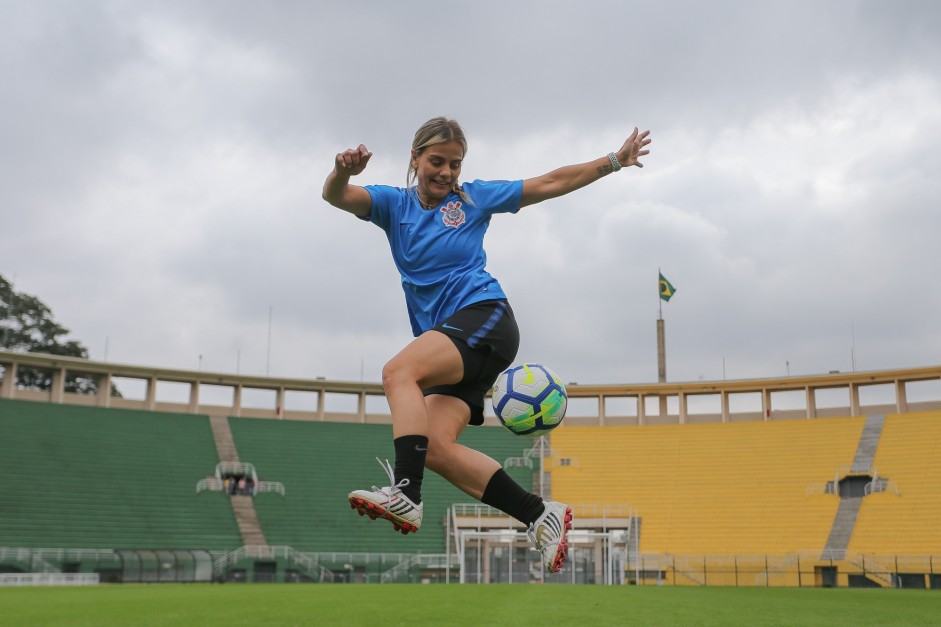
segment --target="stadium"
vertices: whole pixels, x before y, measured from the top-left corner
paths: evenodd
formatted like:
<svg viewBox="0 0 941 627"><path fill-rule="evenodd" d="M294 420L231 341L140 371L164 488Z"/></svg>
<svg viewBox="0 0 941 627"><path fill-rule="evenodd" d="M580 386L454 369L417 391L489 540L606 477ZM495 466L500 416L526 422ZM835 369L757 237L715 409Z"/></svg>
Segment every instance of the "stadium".
<svg viewBox="0 0 941 627"><path fill-rule="evenodd" d="M0 351L0 460L4 489L0 519L0 579L6 585L189 582L431 584L543 583L651 587L826 588L941 589L941 472L936 453L941 443L941 367L760 379L636 385L568 385L570 412L561 428L538 440L513 437L490 414L484 426L461 436L496 459L526 488L572 505L576 515L568 564L560 574L546 576L519 523L468 498L434 474L427 479L426 522L420 533L405 539L386 525L368 524L346 506L349 487L374 481L374 455L391 456L390 422L380 384L276 378L142 367L31 353ZM16 372L37 369L52 377L50 391L17 390ZM66 393L65 381L78 375L96 380L99 390L121 389L121 395Z"/></svg>

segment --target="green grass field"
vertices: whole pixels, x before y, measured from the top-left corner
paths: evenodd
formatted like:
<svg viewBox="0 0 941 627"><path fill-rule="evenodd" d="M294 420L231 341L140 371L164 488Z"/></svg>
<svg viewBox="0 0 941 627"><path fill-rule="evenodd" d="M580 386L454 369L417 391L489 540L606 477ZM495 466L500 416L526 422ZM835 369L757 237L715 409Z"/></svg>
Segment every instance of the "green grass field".
<svg viewBox="0 0 941 627"><path fill-rule="evenodd" d="M941 625L941 594L931 590L626 587L543 585L483 585L165 584L124 586L0 588L0 624L7 626L192 626L416 625L479 626L494 625L723 625L767 625L886 626Z"/></svg>

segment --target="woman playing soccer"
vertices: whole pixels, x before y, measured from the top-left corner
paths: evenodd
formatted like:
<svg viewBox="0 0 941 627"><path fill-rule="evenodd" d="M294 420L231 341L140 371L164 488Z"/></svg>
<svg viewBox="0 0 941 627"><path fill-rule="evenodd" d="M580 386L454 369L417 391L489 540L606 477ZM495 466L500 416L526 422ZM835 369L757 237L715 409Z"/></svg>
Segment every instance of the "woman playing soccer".
<svg viewBox="0 0 941 627"><path fill-rule="evenodd" d="M512 310L498 281L486 271L483 239L493 214L509 212L569 193L627 166L643 167L638 158L648 154L649 132L635 130L617 151L587 163L566 166L527 180L458 182L468 145L460 125L456 121L437 116L422 125L414 135L405 188L376 185L362 187L351 184L350 178L363 172L373 154L363 145L339 153L322 189L324 200L385 230L400 277L415 338L383 367L382 379L392 416L396 466L385 463L389 486L349 493L350 505L361 514L389 519L401 533L417 532L421 527L423 508L421 485L426 466L474 498L500 510L528 525L528 533L550 573L561 570L567 554L566 532L571 528L572 510L562 503L547 502L520 487L493 458L457 443L458 436L469 425L482 425L484 396L499 374L515 360L520 334Z"/></svg>

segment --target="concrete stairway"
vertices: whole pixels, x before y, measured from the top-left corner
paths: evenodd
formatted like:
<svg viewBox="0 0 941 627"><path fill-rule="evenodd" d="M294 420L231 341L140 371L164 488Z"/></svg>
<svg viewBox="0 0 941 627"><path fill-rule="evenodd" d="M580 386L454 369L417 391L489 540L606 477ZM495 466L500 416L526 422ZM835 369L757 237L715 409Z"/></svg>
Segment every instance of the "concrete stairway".
<svg viewBox="0 0 941 627"><path fill-rule="evenodd" d="M254 506L253 497L249 496L230 496L231 502L244 545L262 547L267 547L267 542L263 532Z"/></svg>
<svg viewBox="0 0 941 627"><path fill-rule="evenodd" d="M864 496L841 496L841 501L836 514L823 552L822 559L843 559L847 548L852 537L860 507ZM881 435L885 420L885 415L868 416L861 435L850 471L851 474L862 474L871 472L874 457Z"/></svg>
<svg viewBox="0 0 941 627"><path fill-rule="evenodd" d="M237 451L231 431L228 422L228 418L223 415L210 415L209 420L220 462L238 462L239 460Z"/></svg>
<svg viewBox="0 0 941 627"><path fill-rule="evenodd" d="M237 521L243 544L260 547L267 547L267 542L261 527L254 504L253 497L232 495L230 499L231 505ZM227 417L223 415L210 415L210 423L220 462L240 462Z"/></svg>
<svg viewBox="0 0 941 627"><path fill-rule="evenodd" d="M873 416L868 416L862 433L859 442L850 473L870 473L875 454L881 435L885 420L885 415L875 415Z"/></svg>

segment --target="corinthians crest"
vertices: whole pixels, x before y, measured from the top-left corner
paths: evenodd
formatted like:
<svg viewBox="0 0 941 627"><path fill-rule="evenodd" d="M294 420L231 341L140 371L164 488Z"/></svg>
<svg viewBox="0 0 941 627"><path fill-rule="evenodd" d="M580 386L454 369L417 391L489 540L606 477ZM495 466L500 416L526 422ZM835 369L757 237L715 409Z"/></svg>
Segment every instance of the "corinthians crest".
<svg viewBox="0 0 941 627"><path fill-rule="evenodd" d="M458 201L447 202L447 205L442 206L440 210L443 214L442 219L445 226L456 228L465 222L466 217L465 212L461 209L462 203Z"/></svg>

